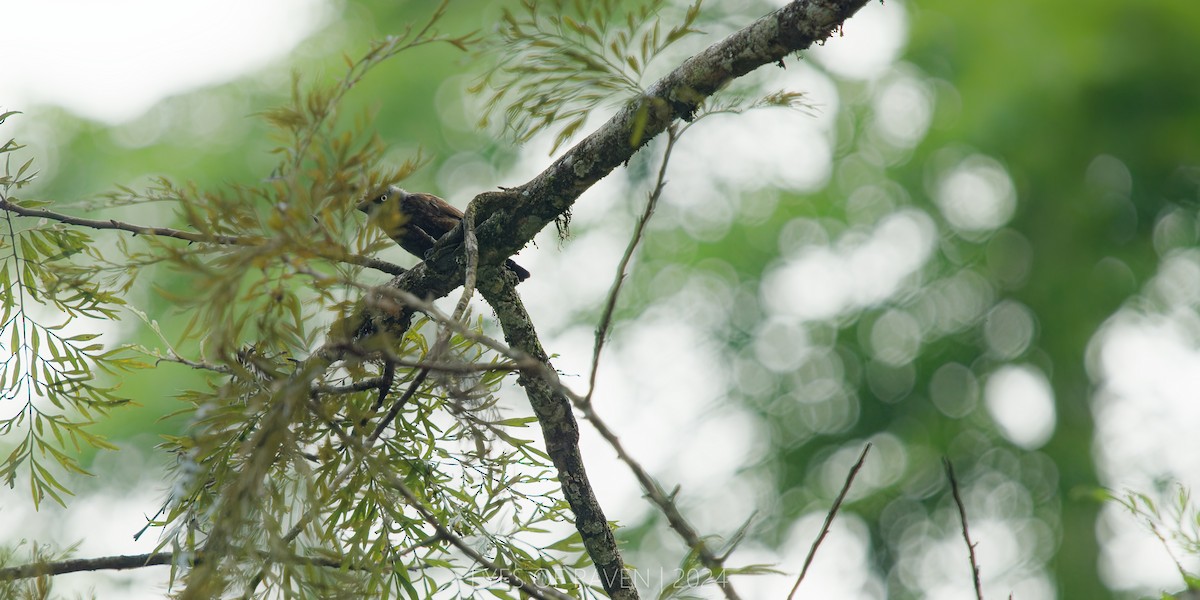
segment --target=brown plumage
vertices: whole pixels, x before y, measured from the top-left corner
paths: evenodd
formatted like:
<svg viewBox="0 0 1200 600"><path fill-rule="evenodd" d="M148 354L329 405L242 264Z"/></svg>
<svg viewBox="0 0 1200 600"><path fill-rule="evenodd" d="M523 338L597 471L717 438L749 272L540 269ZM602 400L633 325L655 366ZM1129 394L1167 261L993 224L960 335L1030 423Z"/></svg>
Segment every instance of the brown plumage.
<svg viewBox="0 0 1200 600"><path fill-rule="evenodd" d="M389 186L370 194L356 207L369 216L370 221L381 228L405 250L423 260L438 238L452 230L463 218L463 212L433 194L408 192L396 186ZM527 279L530 273L510 259L506 259L505 265L516 274L520 281Z"/></svg>

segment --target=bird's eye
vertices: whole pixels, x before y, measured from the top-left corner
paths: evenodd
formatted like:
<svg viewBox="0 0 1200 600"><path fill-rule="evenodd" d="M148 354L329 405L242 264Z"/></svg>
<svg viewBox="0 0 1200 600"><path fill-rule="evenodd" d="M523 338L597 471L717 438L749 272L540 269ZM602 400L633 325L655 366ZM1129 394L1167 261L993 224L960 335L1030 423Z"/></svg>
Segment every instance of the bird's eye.
<svg viewBox="0 0 1200 600"><path fill-rule="evenodd" d="M382 203L387 201L389 195L385 193L386 194L383 194L378 198L376 202L378 203Z"/></svg>

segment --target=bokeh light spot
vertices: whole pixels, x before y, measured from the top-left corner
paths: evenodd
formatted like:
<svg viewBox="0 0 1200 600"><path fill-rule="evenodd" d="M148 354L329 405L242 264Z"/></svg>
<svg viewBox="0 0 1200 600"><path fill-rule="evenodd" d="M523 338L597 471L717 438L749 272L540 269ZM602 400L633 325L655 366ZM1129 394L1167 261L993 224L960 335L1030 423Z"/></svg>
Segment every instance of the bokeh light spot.
<svg viewBox="0 0 1200 600"><path fill-rule="evenodd" d="M967 234L993 230L1007 223L1012 216L1016 206L1016 197L1012 181L1005 168L993 159L980 155L974 155L965 159L941 178L936 194L936 201L946 219L955 229Z"/></svg>
<svg viewBox="0 0 1200 600"><path fill-rule="evenodd" d="M855 230L846 234L834 244L803 247L765 275L761 288L764 304L768 311L806 321L826 319L853 309L881 302L896 293L908 279L924 265L932 251L936 230L928 216L916 210L903 210L884 219L870 232Z"/></svg>
<svg viewBox="0 0 1200 600"><path fill-rule="evenodd" d="M875 123L884 140L898 148L911 148L924 138L931 122L934 106L934 95L927 85L912 77L901 76L885 84L877 93L875 99Z"/></svg>
<svg viewBox="0 0 1200 600"><path fill-rule="evenodd" d="M896 310L888 310L872 325L870 336L871 346L874 356L879 360L890 365L897 366L911 362L920 350L922 337L920 324L907 312Z"/></svg>
<svg viewBox="0 0 1200 600"><path fill-rule="evenodd" d="M983 323L984 336L990 351L1005 360L1016 358L1026 351L1032 343L1036 328L1036 316L1027 306L1015 301L1007 300L999 303L990 311Z"/></svg>
<svg viewBox="0 0 1200 600"><path fill-rule="evenodd" d="M965 366L957 363L948 363L939 367L932 377L930 383L930 398L934 405L944 414L953 418L960 418L970 414L978 403L980 392L979 382L972 371Z"/></svg>
<svg viewBox="0 0 1200 600"><path fill-rule="evenodd" d="M1014 444L1026 449L1035 449L1046 443L1054 431L1056 420L1053 392L1047 379L1041 371L1029 365L1004 366L990 375L985 386L985 400L988 411L1003 436Z"/></svg>

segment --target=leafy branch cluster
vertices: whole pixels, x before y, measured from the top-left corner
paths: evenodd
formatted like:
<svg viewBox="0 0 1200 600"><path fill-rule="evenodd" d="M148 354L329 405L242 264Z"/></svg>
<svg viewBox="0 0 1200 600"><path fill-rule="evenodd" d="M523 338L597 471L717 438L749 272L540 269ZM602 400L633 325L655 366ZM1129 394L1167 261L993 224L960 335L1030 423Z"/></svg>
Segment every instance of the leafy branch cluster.
<svg viewBox="0 0 1200 600"><path fill-rule="evenodd" d="M1129 490L1123 494L1104 492L1101 498L1115 503L1126 510L1157 538L1171 558L1190 593L1200 592L1200 575L1186 568L1180 558L1180 554L1187 557L1200 557L1200 507L1192 502L1190 489L1177 483L1173 494L1161 493L1158 500L1146 493ZM1163 598L1175 597L1164 593Z"/></svg>
<svg viewBox="0 0 1200 600"><path fill-rule="evenodd" d="M36 499L48 494L60 502L66 489L37 458L46 453L71 470L83 471L63 442L112 448L85 430L95 414L127 401L93 381L95 371L137 367L128 346L105 352L93 334L60 335L63 325L41 326L26 315L26 303L45 300L67 317L121 317L121 290L166 268L182 275L182 282L158 290L190 318L179 340L147 353L155 359L208 372L208 387L178 393L192 422L188 434L169 438L163 448L177 456L173 493L150 525L164 528L160 548L175 549L176 568L208 550L223 549L218 585L270 586L286 596L354 589L385 594L400 588L423 598L445 586L470 581L480 566L462 558L405 495L387 482L394 477L437 522L448 523L456 536L486 541L492 561L519 574L566 562L582 566L587 560L571 537L544 550L518 539L516 534L572 518L565 502L554 494L545 454L514 431L528 426L531 418L504 418L492 392L513 368L468 335L446 334L433 344L429 335L447 324L421 320L395 338L382 334L368 344L323 338L331 322L348 319L372 295L364 265L397 274L404 271L368 257L393 244L379 232L363 226L354 206L365 189L399 181L423 164L419 156L389 171L380 168L384 146L360 118L349 132L338 123L339 101L374 67L412 47L440 41L464 49L470 37L444 37L432 30L440 9L425 27L374 44L337 84L304 90L296 83L290 104L263 115L278 133L280 164L265 182L209 192L161 179L145 192L126 188L109 196L108 207L167 202L175 211L179 229L75 218L48 210L49 203L18 198L13 192L30 181L29 163L5 176L2 202L9 231L0 248L8 254L5 265L4 330L14 355L4 363L5 401L21 395L27 407L3 423L5 431L25 425L28 435L9 457L2 470L11 485L28 457ZM116 240L121 259L103 256L86 228L133 232ZM302 369L323 342L343 358L322 358L320 368ZM84 415L73 421L46 411L43 402ZM490 572L476 581L480 587L507 587ZM567 570L557 585L571 590L583 585ZM323 558L351 568L340 570L313 566ZM19 217L40 217L38 225L19 229ZM318 418L296 418L300 409ZM217 588L196 586L198 595ZM299 381L301 394L287 393ZM21 148L11 141L4 152Z"/></svg>
<svg viewBox="0 0 1200 600"><path fill-rule="evenodd" d="M213 387L185 395L194 412L194 433L167 445L180 456L178 494L169 500L160 523L180 556L198 552L221 557L192 571L187 589L198 596L238 584L249 594L262 584L286 596L354 589L372 595L402 589L414 597L427 597L447 585L462 585L480 566L460 558L441 526L460 538L487 540L491 563L520 574L563 559L519 542L514 534L568 517L563 501L547 495L549 475L542 453L507 430L528 425L528 419L504 419L496 412L493 391L508 370L469 336L444 333L451 323L425 321L363 341L355 336L361 326L333 326L330 339L321 339L331 321L347 321L372 302L393 305L395 300L364 286L361 264L342 258L374 253L392 242L361 226L353 207L365 189L401 180L423 163L419 157L390 172L380 172L383 144L365 131L363 118L351 132L337 129L338 101L374 66L406 49L438 40L462 47L467 38L442 38L426 28L373 46L337 84L302 93L297 85L290 105L264 115L280 131L282 162L267 183L222 194L181 194L185 222L204 233L248 240L195 253L164 239L152 246L154 254L193 277L188 296L177 299L193 315L185 334L200 342L201 357L179 360L214 372ZM304 556L331 558L351 568L332 572L281 558L256 561L263 549L294 547ZM503 586L490 568L480 587ZM580 585L571 575L558 585L570 588ZM441 327L437 342L428 336Z"/></svg>
<svg viewBox="0 0 1200 600"><path fill-rule="evenodd" d="M660 13L667 4L664 0L653 0L626 8L626 3L610 0L595 2L556 0L549 2L523 0L520 13L504 10L500 26L496 54L508 58L497 62L470 90L475 94L490 91L479 126L487 126L493 114L503 109L505 125L519 142L527 141L539 132L552 126L559 128L551 153L580 129L591 110L604 102L622 101L644 94L642 79L648 65L671 45L690 34L699 32L694 26L699 15L701 0L696 0L665 32Z"/></svg>
<svg viewBox="0 0 1200 600"><path fill-rule="evenodd" d="M275 548L293 541L310 550L304 556L329 558L352 567L341 582L371 594L406 588L424 598L456 580L432 576L442 567L470 574L475 568L446 553L445 544L387 480L398 476L421 504L451 524L460 536L485 539L506 564L531 570L554 560L526 547L515 534L569 516L562 501L547 494L545 456L529 442L508 431L528 425L528 418L502 418L492 395L506 370L487 371L487 365L497 366L476 343L455 334L438 359L448 364L481 365L479 373L424 377L425 367L395 367L386 395L407 399L375 446L364 452L356 450L370 440L379 420L379 389L361 389L353 383L372 380L369 365L344 364L345 374L319 383L324 393L314 393L309 408L320 418L299 420L291 426L263 486L243 508L255 526L241 528L232 554L247 558L234 564L244 584L262 582L282 591L299 584L314 592L336 583L324 569L297 576L295 562L276 560L256 578L254 556L263 548ZM217 379L213 390L189 392L185 399L196 407L195 434L172 439L166 446L180 457L176 467L176 496L169 499L159 524L167 528L163 544L174 543L177 550L202 547L209 515L217 510L230 482L252 466L253 455L242 452L242 441L252 436L268 416L281 376L254 367L265 357L246 353L244 367ZM432 358L421 326L392 347L398 357ZM332 427L356 442L352 445L329 434ZM294 520L278 520L286 514L304 515Z"/></svg>
<svg viewBox="0 0 1200 600"><path fill-rule="evenodd" d="M108 442L87 429L110 410L129 402L118 394L115 387L98 381L94 368L112 375L142 366L122 349L104 350L97 333L75 333L68 329L76 319L113 319L123 301L117 293L92 277L86 265L77 260L80 256L99 258L88 233L56 223L17 222L9 211L4 213L4 229L0 234L0 286L0 349L5 356L0 362L0 406L4 406L0 435L9 435L15 430L25 433L0 463L0 478L12 488L19 473L27 471L35 506L48 496L61 504L69 490L59 479L58 470L86 474L76 457L83 447L114 449ZM0 204L8 205L36 176L30 159L14 170L11 157L24 146L9 138L0 149L6 167L0 179ZM0 113L0 124L16 113ZM33 208L46 203L24 202Z"/></svg>

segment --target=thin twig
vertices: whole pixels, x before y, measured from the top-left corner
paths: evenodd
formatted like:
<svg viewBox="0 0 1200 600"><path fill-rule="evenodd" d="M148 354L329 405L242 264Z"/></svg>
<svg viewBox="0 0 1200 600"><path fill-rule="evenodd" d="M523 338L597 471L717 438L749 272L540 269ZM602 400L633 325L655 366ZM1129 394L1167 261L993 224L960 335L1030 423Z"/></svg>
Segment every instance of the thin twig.
<svg viewBox="0 0 1200 600"><path fill-rule="evenodd" d="M645 227L652 216L666 184L665 175L672 151L679 135L675 127L667 127L667 144L662 157L655 186L649 195L642 215L636 225L628 245L620 261L606 302L604 311L596 331L588 388L585 400L590 402L595 389L595 385L601 353L611 325L612 319L629 264L636 249L643 238Z"/></svg>
<svg viewBox="0 0 1200 600"><path fill-rule="evenodd" d="M383 372L378 385L378 397L371 411L375 411L382 407L390 391L395 378L396 363L385 356L383 360Z"/></svg>
<svg viewBox="0 0 1200 600"><path fill-rule="evenodd" d="M577 395L569 394L575 404L607 443L616 451L618 458L628 466L642 487L648 499L659 508L667 518L670 526L698 556L701 562L713 575L723 594L730 600L735 600L740 598L724 573L723 558L716 556L707 546L704 540L685 518L674 502L675 494L667 494L642 465L626 452L620 440L604 421L598 417L592 409L592 405Z"/></svg>
<svg viewBox="0 0 1200 600"><path fill-rule="evenodd" d="M233 371L229 366L200 361L190 360L176 354L172 350L171 354L164 356L156 356L156 364L160 362L171 362L181 364L197 370L204 370L226 375L232 375Z"/></svg>
<svg viewBox="0 0 1200 600"><path fill-rule="evenodd" d="M872 445L869 441L865 446L859 458L850 470L842 488L826 516L822 529L818 536L814 541L807 555L800 573L788 596L788 600L792 600L805 577L815 557L817 550L830 531L832 523L860 469L864 466L865 459Z"/></svg>
<svg viewBox="0 0 1200 600"><path fill-rule="evenodd" d="M383 378L381 377L375 377L358 381L344 385L331 385L323 384L313 386L313 392L327 394L338 394L353 393L371 390L379 388Z"/></svg>
<svg viewBox="0 0 1200 600"><path fill-rule="evenodd" d="M466 258L466 264L463 287L463 291L454 311L454 321L460 321L466 313L470 299L475 291L477 281L479 256L478 249L478 242L475 232L475 219L478 203L472 202L466 210L462 221L463 229L463 245Z"/></svg>
<svg viewBox="0 0 1200 600"><path fill-rule="evenodd" d="M958 483L951 461L947 458L943 458L945 469L951 485L952 495L958 510L961 522L963 537L968 548L975 592L977 600L984 600L980 574L980 570L975 551L976 544L971 541L965 507L960 494Z"/></svg>
<svg viewBox="0 0 1200 600"><path fill-rule="evenodd" d="M7 581L80 572L91 572L105 570L123 570L175 564L177 555L171 552L157 552L137 555L120 555L83 559L70 559L58 561L34 563L12 567L0 568L0 581ZM340 569L343 565L341 561L326 557L308 557L296 555L288 555L277 558L293 563ZM203 561L203 555L189 555L189 564L194 565ZM375 569L376 565L349 567L355 570L368 568ZM258 552L264 556L268 553Z"/></svg>
<svg viewBox="0 0 1200 600"><path fill-rule="evenodd" d="M430 369L426 368L419 371L409 385L405 392L393 405L385 416L380 421L368 439L367 444L368 449L374 444L386 429L388 425L394 421L398 416L400 412L407 403L415 394L429 374Z"/></svg>
<svg viewBox="0 0 1200 600"><path fill-rule="evenodd" d="M111 219L103 220L88 219L70 216L45 209L33 209L20 206L5 199L0 199L0 209L22 216L48 219L68 224L100 230L116 230L129 232L135 235L143 235L174 238L190 242L212 243L223 245L240 245L251 246L260 245L265 242L265 238L254 236L209 235L162 227L141 226Z"/></svg>
<svg viewBox="0 0 1200 600"><path fill-rule="evenodd" d="M259 246L267 243L267 238L259 236L244 236L212 235L162 227L144 226L111 219L103 220L80 218L44 209L31 209L15 204L4 198L0 198L0 209L24 217L43 218L67 224L99 230L112 230L128 232L137 235L172 238L186 241L190 243L208 243L220 245L245 246ZM401 275L407 271L402 267L379 259L347 253L338 252L319 254L324 258L374 269L394 275Z"/></svg>

